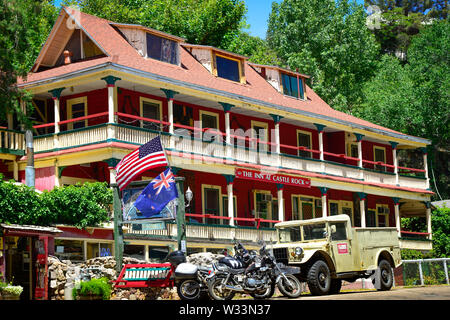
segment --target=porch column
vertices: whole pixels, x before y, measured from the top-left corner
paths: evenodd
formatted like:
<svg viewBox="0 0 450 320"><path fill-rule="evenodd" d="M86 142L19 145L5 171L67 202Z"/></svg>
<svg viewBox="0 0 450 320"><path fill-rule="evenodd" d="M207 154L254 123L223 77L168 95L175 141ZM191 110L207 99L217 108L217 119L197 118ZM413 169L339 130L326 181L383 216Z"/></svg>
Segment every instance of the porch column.
<svg viewBox="0 0 450 320"><path fill-rule="evenodd" d="M431 212L431 202L427 201L425 202L426 210L426 219L427 229L427 233L429 233L428 239L431 240L432 240L432 229Z"/></svg>
<svg viewBox="0 0 450 320"><path fill-rule="evenodd" d="M324 155L323 138L323 134L324 128L327 126L315 123L314 123L319 133L319 142L320 160L323 161L324 159Z"/></svg>
<svg viewBox="0 0 450 320"><path fill-rule="evenodd" d="M16 182L20 181L19 180L19 166L17 160L13 160L13 177Z"/></svg>
<svg viewBox="0 0 450 320"><path fill-rule="evenodd" d="M420 148L423 154L423 160L425 173L426 183L426 188L428 189L430 188L429 181L428 165L427 158L427 148L423 147L425 148Z"/></svg>
<svg viewBox="0 0 450 320"><path fill-rule="evenodd" d="M362 140L364 136L363 134L354 133L358 146L358 166L361 168L363 168L363 164L362 147Z"/></svg>
<svg viewBox="0 0 450 320"><path fill-rule="evenodd" d="M112 158L108 158L110 159L103 160L108 164L108 168L110 176L110 185L113 184L117 183L116 182L115 168L120 161L120 159Z"/></svg>
<svg viewBox="0 0 450 320"><path fill-rule="evenodd" d="M320 191L321 191L322 209L322 217L326 217L327 215L327 196L328 188L324 187L319 187Z"/></svg>
<svg viewBox="0 0 450 320"><path fill-rule="evenodd" d="M161 88L161 89L165 94L167 99L168 105L168 116L169 128L169 132L170 134L174 134L173 112L173 104L174 96L179 93L173 90Z"/></svg>
<svg viewBox="0 0 450 320"><path fill-rule="evenodd" d="M60 97L62 92L65 88L63 87L61 88L53 89L48 92L52 94L52 98L54 102L54 148L60 147L59 146L58 133L60 132L60 128L59 124L60 120Z"/></svg>
<svg viewBox="0 0 450 320"><path fill-rule="evenodd" d="M392 148L393 154L394 172L396 176L396 185L399 185L398 165L397 152L397 147L398 143L390 141L391 146Z"/></svg>
<svg viewBox="0 0 450 320"><path fill-rule="evenodd" d="M275 148L275 152L278 154L282 153L281 152L280 139L280 130L279 128L281 120L283 117L279 115L274 114L270 114L272 117L274 121L275 133L274 131Z"/></svg>
<svg viewBox="0 0 450 320"><path fill-rule="evenodd" d="M363 168L363 164L362 145L362 140L364 136L363 134L355 133L353 134L355 135L358 149L358 166L360 169L360 179L364 179L364 171L362 170Z"/></svg>
<svg viewBox="0 0 450 320"><path fill-rule="evenodd" d="M399 201L400 199L396 197L393 197L394 206L395 216L395 222L399 239L401 236L401 225L399 207Z"/></svg>
<svg viewBox="0 0 450 320"><path fill-rule="evenodd" d="M234 218L234 211L233 184L235 176L233 175L224 175L226 179L227 183L227 191L228 205L227 209L228 211L228 217L230 218L229 223L230 227L235 225Z"/></svg>
<svg viewBox="0 0 450 320"><path fill-rule="evenodd" d="M225 114L225 134L226 150L226 154L227 158L232 158L231 137L231 129L230 114L230 110L235 106L229 103L219 102L222 106L224 110Z"/></svg>
<svg viewBox="0 0 450 320"><path fill-rule="evenodd" d="M277 184L277 189L278 207L278 220L283 221L285 221L284 202L283 193L284 185L282 184Z"/></svg>
<svg viewBox="0 0 450 320"><path fill-rule="evenodd" d="M121 78L115 77L110 75L102 78L101 79L105 81L107 85L108 91L108 123L115 123L114 118L114 114L117 108L115 106L115 100L114 96L115 88L116 87L115 83L117 80L121 80Z"/></svg>
<svg viewBox="0 0 450 320"><path fill-rule="evenodd" d="M365 207L366 196L367 197L366 193L358 192L358 195L360 199L360 207L361 223L361 227L364 228L366 227Z"/></svg>

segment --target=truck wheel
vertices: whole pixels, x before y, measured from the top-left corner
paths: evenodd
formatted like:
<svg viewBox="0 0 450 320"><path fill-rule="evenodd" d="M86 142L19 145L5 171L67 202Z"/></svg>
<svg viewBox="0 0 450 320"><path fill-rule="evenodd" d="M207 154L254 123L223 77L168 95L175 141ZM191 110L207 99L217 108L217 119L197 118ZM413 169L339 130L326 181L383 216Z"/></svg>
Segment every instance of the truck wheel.
<svg viewBox="0 0 450 320"><path fill-rule="evenodd" d="M390 263L386 260L385 261L384 259L379 262L378 267L378 273L377 278L375 281L375 286L377 290L382 291L386 291L390 290L393 284L393 274ZM377 284L378 281L378 286Z"/></svg>
<svg viewBox="0 0 450 320"><path fill-rule="evenodd" d="M307 277L307 281L310 292L314 295L325 295L329 293L331 284L331 278L330 271L327 264L322 260L317 260L311 267L308 271Z"/></svg>
<svg viewBox="0 0 450 320"><path fill-rule="evenodd" d="M342 284L342 280L340 279L331 279L330 290L330 294L338 294L340 291Z"/></svg>

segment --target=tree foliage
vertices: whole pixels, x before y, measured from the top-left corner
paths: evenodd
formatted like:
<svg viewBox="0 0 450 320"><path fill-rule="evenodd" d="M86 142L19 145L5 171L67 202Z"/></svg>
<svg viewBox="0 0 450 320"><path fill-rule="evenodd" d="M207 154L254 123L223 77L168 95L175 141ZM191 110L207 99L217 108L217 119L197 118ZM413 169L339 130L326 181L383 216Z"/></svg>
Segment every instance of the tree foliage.
<svg viewBox="0 0 450 320"><path fill-rule="evenodd" d="M279 4L273 3L268 26L267 37L270 47L274 49L282 60L293 70L298 69L302 72L312 76L312 87L321 97L333 107L341 111L350 112L361 103L361 94L362 84L369 79L374 73L378 51L378 47L373 35L366 26L366 14L363 7L355 2L328 0L285 0Z"/></svg>
<svg viewBox="0 0 450 320"><path fill-rule="evenodd" d="M383 53L395 54L402 59L406 59L406 52L413 37L420 32L423 26L432 23L434 19L447 19L447 1L441 0L433 0L435 1L423 0L365 0L365 8L380 10L376 13L380 15L379 26L373 30L378 42L379 42Z"/></svg>
<svg viewBox="0 0 450 320"><path fill-rule="evenodd" d="M195 44L208 45L226 49L230 41L239 34L241 27L241 22L245 20L246 8L244 0L152 0L66 0L65 5L77 5L84 12L117 22L139 24L185 38L187 42Z"/></svg>
<svg viewBox="0 0 450 320"><path fill-rule="evenodd" d="M46 226L56 224L63 224L72 225L82 228L90 226L95 226L109 220L110 212L110 206L112 203L112 193L106 183L86 183L82 185L76 185L64 187L58 187L50 191L46 191L39 193L33 189L22 184L17 184L0 180L0 222L5 223L20 224L41 225Z"/></svg>
<svg viewBox="0 0 450 320"><path fill-rule="evenodd" d="M56 18L57 9L47 0L42 1L34 0L0 0L0 109L0 121L6 119L6 113L10 113L17 114L21 123L30 124L21 109L19 103L19 99L25 102L30 101L31 97L25 92L18 89L16 85L18 77L25 77L29 71L35 60L42 45L45 41L50 30ZM31 108L31 106L28 102L27 108Z"/></svg>
<svg viewBox="0 0 450 320"><path fill-rule="evenodd" d="M449 179L450 173L448 165L449 161L448 153L450 149L450 72L449 68L450 62L450 41L449 37L450 29L448 21L440 20L424 28L418 35L414 37L408 50L408 62L404 64L394 57L389 55L383 56L378 65L376 75L364 85L363 90L364 101L357 115L367 120L402 132L406 134L427 138L433 141L429 151L432 169L436 171L436 176L432 176L433 188L435 182L440 194L444 199L450 195L449 186Z"/></svg>

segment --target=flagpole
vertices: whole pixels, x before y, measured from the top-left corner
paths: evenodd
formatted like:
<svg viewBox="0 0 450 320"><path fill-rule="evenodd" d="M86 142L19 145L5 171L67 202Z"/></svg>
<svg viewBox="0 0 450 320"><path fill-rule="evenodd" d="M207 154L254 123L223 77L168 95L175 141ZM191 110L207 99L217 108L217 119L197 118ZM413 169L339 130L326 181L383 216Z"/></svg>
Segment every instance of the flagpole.
<svg viewBox="0 0 450 320"><path fill-rule="evenodd" d="M166 151L165 147L162 141L161 134L159 131L158 135L160 139L161 145L167 160L168 166L174 177L178 194L178 199L176 207L177 209L176 215L177 231L177 240L178 250L182 251L186 254L187 253L185 217L185 207L184 188L184 184L185 178L177 176L173 171L168 157Z"/></svg>

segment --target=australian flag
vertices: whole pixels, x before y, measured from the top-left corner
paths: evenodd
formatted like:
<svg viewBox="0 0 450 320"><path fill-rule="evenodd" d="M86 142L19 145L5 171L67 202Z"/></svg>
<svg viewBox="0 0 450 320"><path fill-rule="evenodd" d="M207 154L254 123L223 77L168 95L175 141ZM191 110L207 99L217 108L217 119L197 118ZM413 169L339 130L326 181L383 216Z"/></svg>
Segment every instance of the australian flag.
<svg viewBox="0 0 450 320"><path fill-rule="evenodd" d="M175 181L174 176L169 167L154 179L149 184L142 192L137 199L135 203L135 207L142 213L142 216L148 218L159 214L165 207L169 202L177 198L178 194Z"/></svg>

